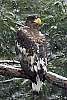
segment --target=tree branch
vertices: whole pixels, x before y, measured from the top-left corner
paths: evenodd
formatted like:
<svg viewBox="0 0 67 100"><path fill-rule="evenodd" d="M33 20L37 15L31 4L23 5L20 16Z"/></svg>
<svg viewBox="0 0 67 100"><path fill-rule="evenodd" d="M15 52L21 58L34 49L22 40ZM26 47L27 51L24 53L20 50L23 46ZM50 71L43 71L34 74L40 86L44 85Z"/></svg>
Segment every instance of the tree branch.
<svg viewBox="0 0 67 100"><path fill-rule="evenodd" d="M52 72L48 71L45 77L47 78L45 79L51 83L51 84L59 86L59 87L67 89L67 78L57 74Z"/></svg>
<svg viewBox="0 0 67 100"><path fill-rule="evenodd" d="M20 64L20 62L15 60L0 60L0 63L4 63L11 64Z"/></svg>
<svg viewBox="0 0 67 100"><path fill-rule="evenodd" d="M20 67L13 65L15 66L9 65L0 64L0 75L6 76L13 77L21 78L30 79L24 72ZM46 80L50 82L52 84L59 86L59 87L67 89L67 78L59 75L55 73L51 72L48 71L45 76ZM32 73L32 75L33 75L33 74Z"/></svg>
<svg viewBox="0 0 67 100"><path fill-rule="evenodd" d="M26 76L23 70L17 66L8 65L0 64L0 75L12 77L23 78L28 78L28 76Z"/></svg>

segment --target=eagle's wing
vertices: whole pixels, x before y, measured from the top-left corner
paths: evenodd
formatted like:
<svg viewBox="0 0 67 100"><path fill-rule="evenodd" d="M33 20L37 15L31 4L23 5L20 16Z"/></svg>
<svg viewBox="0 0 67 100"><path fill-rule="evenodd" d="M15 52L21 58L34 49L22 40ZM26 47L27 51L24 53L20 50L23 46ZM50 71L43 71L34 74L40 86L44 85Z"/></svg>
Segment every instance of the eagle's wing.
<svg viewBox="0 0 67 100"><path fill-rule="evenodd" d="M36 29L32 29L26 26L27 27L21 27L20 30L18 30L16 37L16 41L17 39L16 44L16 53L19 59L21 66L26 74L30 76L31 74L31 72L35 72L36 73L35 77L36 75L38 78L37 74L39 74L39 75L41 82L43 78L43 74L46 70L47 61L46 52L46 44L45 46L46 42L45 38L44 34L43 34ZM30 79L34 82L39 79L37 78L36 80L36 77L32 78L34 79Z"/></svg>

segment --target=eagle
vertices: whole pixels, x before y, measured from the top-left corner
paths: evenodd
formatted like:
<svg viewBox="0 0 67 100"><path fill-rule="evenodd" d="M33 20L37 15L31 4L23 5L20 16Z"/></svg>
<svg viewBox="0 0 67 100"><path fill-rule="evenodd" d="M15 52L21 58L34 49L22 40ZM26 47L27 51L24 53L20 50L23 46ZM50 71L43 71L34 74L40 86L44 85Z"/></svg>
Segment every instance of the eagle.
<svg viewBox="0 0 67 100"><path fill-rule="evenodd" d="M20 62L21 67L26 75L27 75L32 82L32 90L38 92L38 94L41 89L43 83L44 77L45 73L46 75L47 70L46 65L47 67L47 60L46 45L46 39L44 34L42 34L40 30L41 20L40 16L36 15L31 15L29 16L28 16L26 20L24 25L21 26L18 30L16 34L16 53L17 57Z"/></svg>

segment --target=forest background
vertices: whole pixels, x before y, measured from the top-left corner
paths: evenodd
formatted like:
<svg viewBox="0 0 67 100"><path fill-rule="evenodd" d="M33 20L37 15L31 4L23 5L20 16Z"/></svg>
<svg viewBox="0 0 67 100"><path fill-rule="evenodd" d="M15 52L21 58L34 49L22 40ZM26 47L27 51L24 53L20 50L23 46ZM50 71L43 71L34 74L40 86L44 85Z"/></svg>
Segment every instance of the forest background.
<svg viewBox="0 0 67 100"><path fill-rule="evenodd" d="M67 77L67 3L62 0L0 0L0 59L3 60L5 59L16 60L15 45L15 38L18 27L22 25L26 19L27 16L33 14L38 14L40 15L42 20L42 24L41 29L40 29L43 34L45 34L47 40L48 58L48 70L49 70L56 73L61 75ZM22 79L16 79L9 82L2 83L2 81L4 81L12 78L0 76L0 100L21 100L23 97L23 100L33 100L31 99L32 97L31 90L29 85L30 81ZM54 86L46 81L44 84L43 89L44 94L48 97L54 99L52 98L64 98L60 100L67 100L66 99L66 94L64 90L55 86ZM59 100L61 99L57 99Z"/></svg>

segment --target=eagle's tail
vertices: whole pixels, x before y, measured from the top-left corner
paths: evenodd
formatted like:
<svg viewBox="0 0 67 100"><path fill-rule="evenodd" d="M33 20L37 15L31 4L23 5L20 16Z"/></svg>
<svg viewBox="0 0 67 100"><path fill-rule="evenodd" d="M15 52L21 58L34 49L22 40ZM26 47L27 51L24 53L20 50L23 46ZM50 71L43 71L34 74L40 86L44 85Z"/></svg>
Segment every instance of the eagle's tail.
<svg viewBox="0 0 67 100"><path fill-rule="evenodd" d="M36 72L35 78L33 82L32 83L32 88L33 92L40 94L38 93L41 91L43 82L44 80L44 76L46 73L47 69L45 65L44 65L42 60L40 61L38 61L37 65L39 65L35 67L34 65L34 69Z"/></svg>
<svg viewBox="0 0 67 100"><path fill-rule="evenodd" d="M37 73L36 79L36 83L32 83L32 90L38 92L38 94L41 89L42 85L42 81L40 79L38 74Z"/></svg>

